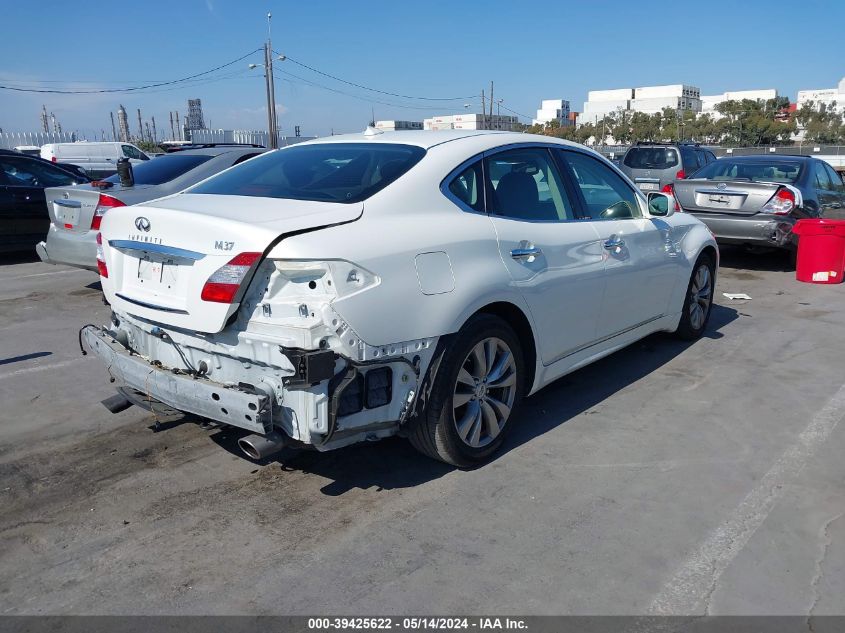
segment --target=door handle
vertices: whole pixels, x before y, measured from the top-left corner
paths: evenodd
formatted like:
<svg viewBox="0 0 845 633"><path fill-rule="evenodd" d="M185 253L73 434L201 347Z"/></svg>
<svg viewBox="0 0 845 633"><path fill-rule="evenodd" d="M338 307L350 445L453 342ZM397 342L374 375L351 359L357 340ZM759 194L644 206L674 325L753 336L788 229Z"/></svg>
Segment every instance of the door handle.
<svg viewBox="0 0 845 633"><path fill-rule="evenodd" d="M521 260L526 259L537 256L542 254L542 249L535 247L522 247L510 250L510 255L513 259L517 260Z"/></svg>
<svg viewBox="0 0 845 633"><path fill-rule="evenodd" d="M625 241L620 237L613 235L609 239L605 241L603 245L605 249L613 249L617 248L624 247Z"/></svg>

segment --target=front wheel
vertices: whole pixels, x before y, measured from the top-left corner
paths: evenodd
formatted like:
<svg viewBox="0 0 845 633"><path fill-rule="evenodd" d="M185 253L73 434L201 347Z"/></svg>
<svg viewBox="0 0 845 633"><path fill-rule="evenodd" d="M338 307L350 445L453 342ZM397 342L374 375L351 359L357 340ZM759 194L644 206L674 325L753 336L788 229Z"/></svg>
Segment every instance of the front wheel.
<svg viewBox="0 0 845 633"><path fill-rule="evenodd" d="M704 252L699 257L695 264L689 283L683 306L680 322L676 331L676 335L685 340L695 340L701 337L707 325L711 312L714 292L715 264L712 258Z"/></svg>
<svg viewBox="0 0 845 633"><path fill-rule="evenodd" d="M524 361L518 337L507 323L492 315L482 314L471 318L443 350L428 403L409 438L414 447L432 458L460 467L468 467L484 461L498 449L512 425L513 414L522 398L525 376Z"/></svg>

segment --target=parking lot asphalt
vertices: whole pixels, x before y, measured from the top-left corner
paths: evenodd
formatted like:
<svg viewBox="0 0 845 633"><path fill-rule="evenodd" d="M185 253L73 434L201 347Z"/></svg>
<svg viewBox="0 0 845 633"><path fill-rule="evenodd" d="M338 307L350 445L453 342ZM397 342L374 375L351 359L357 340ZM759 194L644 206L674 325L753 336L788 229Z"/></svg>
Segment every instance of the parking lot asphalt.
<svg viewBox="0 0 845 633"><path fill-rule="evenodd" d="M136 408L112 416L98 402L114 393L96 359L80 356L76 332L84 323L105 323L108 317L95 274L28 261L0 260L0 614L159 614L163 613L358 614L646 614L842 614L845 610L845 330L842 326L845 287L798 284L781 257L725 251L717 286L717 301L706 337L692 344L657 335L564 378L527 400L503 451L493 462L472 471L459 471L419 456L404 440L394 439L329 453L289 452L257 465L236 450L237 431L205 430L191 421L165 422L157 433L152 416ZM721 292L746 292L751 301L728 301Z"/></svg>

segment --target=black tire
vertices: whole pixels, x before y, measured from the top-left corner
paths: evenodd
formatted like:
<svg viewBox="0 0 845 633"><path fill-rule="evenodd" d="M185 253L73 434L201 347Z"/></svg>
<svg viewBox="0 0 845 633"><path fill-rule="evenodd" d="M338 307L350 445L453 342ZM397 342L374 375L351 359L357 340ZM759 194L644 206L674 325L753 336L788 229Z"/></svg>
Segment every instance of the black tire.
<svg viewBox="0 0 845 633"><path fill-rule="evenodd" d="M431 366L436 368L430 395L426 406L420 413L409 435L409 440L416 449L434 459L462 468L474 466L486 460L497 451L513 424L517 410L523 396L526 371L519 339L509 325L499 318L488 314L480 314L471 318L439 351ZM515 378L512 386L501 388L491 386L497 381L490 381L489 393L503 398L508 388L507 397L514 396L509 412L497 435L490 437L490 423L484 413L494 409L488 405L478 404L477 424L488 436L485 445L471 446L472 436L465 441L459 433L454 398L457 394L459 373L466 377L466 368L476 347L492 339L504 344L496 347L493 358L507 347L512 359ZM485 402L488 394L485 382L483 397L474 396L464 405L458 404L457 412L466 411L462 418L467 419L473 402ZM501 413L497 406L496 414Z"/></svg>
<svg viewBox="0 0 845 633"><path fill-rule="evenodd" d="M678 327L675 332L676 336L684 340L696 340L701 337L706 329L712 310L713 296L715 289L715 264L712 256L703 252L696 261L688 285L684 300L682 312ZM706 267L709 277L709 293L706 308L702 308L704 312L703 319L694 315L695 309L691 307L697 295L701 299L701 294L696 292L696 278L702 267ZM702 304L698 300L699 307Z"/></svg>

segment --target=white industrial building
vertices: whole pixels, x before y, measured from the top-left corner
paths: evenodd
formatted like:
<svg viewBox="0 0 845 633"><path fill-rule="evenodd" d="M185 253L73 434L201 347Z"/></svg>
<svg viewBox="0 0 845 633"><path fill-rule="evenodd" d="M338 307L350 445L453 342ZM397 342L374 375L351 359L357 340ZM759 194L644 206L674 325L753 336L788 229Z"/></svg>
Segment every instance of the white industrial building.
<svg viewBox="0 0 845 633"><path fill-rule="evenodd" d="M382 131L413 130L424 130L423 122L419 121L384 120L386 121L375 121L375 128Z"/></svg>
<svg viewBox="0 0 845 633"><path fill-rule="evenodd" d="M758 90L728 91L721 94L701 96L701 114L710 114L715 120L723 117L716 109L716 106L720 103L731 101L737 101L748 100L757 101L759 100L766 101L777 98L777 89L762 89Z"/></svg>
<svg viewBox="0 0 845 633"><path fill-rule="evenodd" d="M540 109L537 110L536 118L532 120L532 125L545 125L556 120L561 127L571 125L570 114L571 109L569 101L561 99L554 99L552 100L542 100Z"/></svg>
<svg viewBox="0 0 845 633"><path fill-rule="evenodd" d="M432 131L453 129L474 130L498 130L513 131L518 121L516 116L466 113L462 114L436 116L423 121L423 129Z"/></svg>
<svg viewBox="0 0 845 633"><path fill-rule="evenodd" d="M682 84L590 91L580 119L584 123L597 121L609 114L617 112L640 112L648 114L659 113L666 107L679 111L701 112L700 90L694 86Z"/></svg>
<svg viewBox="0 0 845 633"><path fill-rule="evenodd" d="M798 109L807 104L813 102L816 108L823 104L829 108L834 107L839 114L845 113L845 78L843 78L835 88L812 90L803 90L798 92L796 104Z"/></svg>

